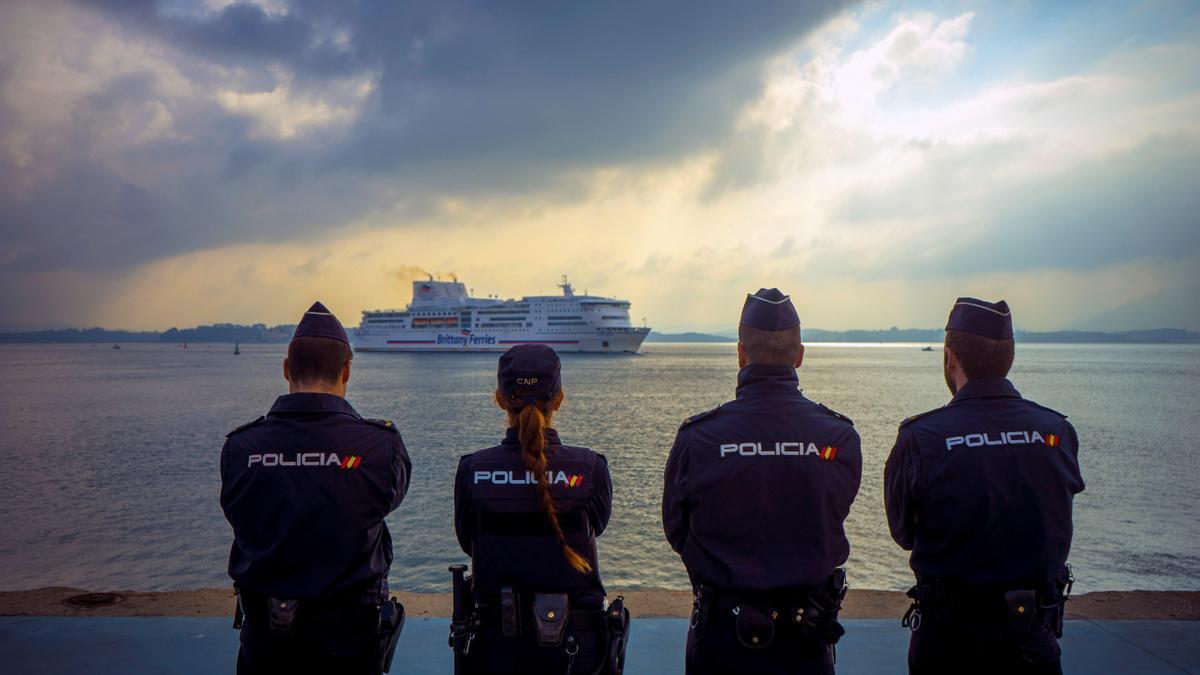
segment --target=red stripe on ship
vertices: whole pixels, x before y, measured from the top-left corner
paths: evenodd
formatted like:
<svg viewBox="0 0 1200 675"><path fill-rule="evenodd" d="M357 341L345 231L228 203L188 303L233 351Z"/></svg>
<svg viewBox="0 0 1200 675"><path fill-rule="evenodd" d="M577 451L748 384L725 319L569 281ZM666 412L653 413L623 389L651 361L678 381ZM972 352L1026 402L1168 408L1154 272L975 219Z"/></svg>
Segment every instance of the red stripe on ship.
<svg viewBox="0 0 1200 675"><path fill-rule="evenodd" d="M545 345L560 344L579 344L579 341L506 341L502 340L497 342L500 344L541 344Z"/></svg>
<svg viewBox="0 0 1200 675"><path fill-rule="evenodd" d="M435 344L435 341L429 340L424 341L420 340L389 340L386 344Z"/></svg>

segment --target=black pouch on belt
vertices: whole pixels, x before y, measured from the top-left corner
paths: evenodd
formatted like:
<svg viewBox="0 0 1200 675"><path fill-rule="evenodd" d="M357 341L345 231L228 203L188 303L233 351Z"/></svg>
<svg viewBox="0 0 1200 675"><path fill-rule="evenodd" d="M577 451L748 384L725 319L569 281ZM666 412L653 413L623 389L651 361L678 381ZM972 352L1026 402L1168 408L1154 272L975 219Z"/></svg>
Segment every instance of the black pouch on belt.
<svg viewBox="0 0 1200 675"><path fill-rule="evenodd" d="M566 627L569 608L568 594L547 594L535 593L533 601L533 612L538 644L542 646L556 646L561 645Z"/></svg>
<svg viewBox="0 0 1200 675"><path fill-rule="evenodd" d="M1004 593L1004 600L1007 607L1008 626L1013 644L1022 660L1029 663L1048 663L1058 660L1061 655L1061 650L1052 630L1047 624L1045 614L1039 611L1036 590L1015 590Z"/></svg>
<svg viewBox="0 0 1200 675"><path fill-rule="evenodd" d="M500 596L500 614L502 635L507 638L516 638L520 636L520 607L517 595L511 586L501 587Z"/></svg>
<svg viewBox="0 0 1200 675"><path fill-rule="evenodd" d="M298 608L300 604L298 600L288 599L268 598L268 627L271 634L278 636L290 636L293 632Z"/></svg>
<svg viewBox="0 0 1200 675"><path fill-rule="evenodd" d="M753 605L742 604L734 608L735 620L735 629L738 640L742 646L752 649L766 648L772 641L775 634L775 620L773 616L774 612L769 610L764 610Z"/></svg>

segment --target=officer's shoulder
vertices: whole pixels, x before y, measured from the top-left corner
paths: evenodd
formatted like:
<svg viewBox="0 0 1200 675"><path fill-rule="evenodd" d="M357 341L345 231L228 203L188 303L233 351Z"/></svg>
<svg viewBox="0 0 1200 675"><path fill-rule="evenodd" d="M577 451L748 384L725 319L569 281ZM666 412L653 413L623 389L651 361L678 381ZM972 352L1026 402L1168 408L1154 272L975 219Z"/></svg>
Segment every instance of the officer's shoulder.
<svg viewBox="0 0 1200 675"><path fill-rule="evenodd" d="M902 429L920 420L926 419L950 409L949 406L942 406L913 415L905 419L900 423L899 428Z"/></svg>
<svg viewBox="0 0 1200 675"><path fill-rule="evenodd" d="M1068 419L1067 415L1056 410L1042 405L1028 399L1021 399L1027 404L1037 409L1051 413L1063 419Z"/></svg>
<svg viewBox="0 0 1200 675"><path fill-rule="evenodd" d="M711 409L691 416L683 420L679 428L681 430L694 424L713 417L716 416L722 407L723 403Z"/></svg>
<svg viewBox="0 0 1200 675"><path fill-rule="evenodd" d="M399 430L391 420L372 418L362 418L362 421L372 425L398 434Z"/></svg>
<svg viewBox="0 0 1200 675"><path fill-rule="evenodd" d="M824 413L847 423L852 426L854 425L854 421L847 416L836 411L818 402L817 405Z"/></svg>
<svg viewBox="0 0 1200 675"><path fill-rule="evenodd" d="M260 423L265 420L265 416L260 416L256 419L241 425L228 432L225 436L228 438L233 436Z"/></svg>

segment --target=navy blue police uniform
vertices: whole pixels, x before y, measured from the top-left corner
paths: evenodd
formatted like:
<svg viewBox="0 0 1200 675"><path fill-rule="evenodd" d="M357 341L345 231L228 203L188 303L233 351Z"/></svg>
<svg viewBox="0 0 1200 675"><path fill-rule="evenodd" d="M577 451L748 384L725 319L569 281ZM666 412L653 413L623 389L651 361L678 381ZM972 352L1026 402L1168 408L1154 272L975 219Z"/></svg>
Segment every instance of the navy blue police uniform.
<svg viewBox="0 0 1200 675"><path fill-rule="evenodd" d="M603 629L597 629L604 616L605 591L599 572L596 539L606 528L612 511L612 484L606 457L587 448L563 444L553 427L544 429L549 489L565 540L560 541L540 506L536 477L526 467L517 428L509 428L501 443L460 458L454 492L455 531L462 550L472 558L471 592L479 618L466 655L469 672L507 673L566 672L567 661L573 660L571 673L592 673L603 660L607 646ZM540 345L519 345L502 356L498 377L500 393L507 396L516 392L529 403L550 400L561 388L559 360L551 348ZM569 606L565 636L578 652L571 656L564 643L540 646L532 614L535 594L563 594ZM572 567L564 555L564 543L580 554L592 570L583 573ZM518 387L515 383L518 379L536 384Z"/></svg>
<svg viewBox="0 0 1200 675"><path fill-rule="evenodd" d="M235 534L228 568L239 595L240 612L244 612L238 672L320 672L379 673L380 615L387 603L387 576L393 556L392 539L383 518L399 506L408 489L411 463L400 434L390 421L364 418L341 396L322 393L295 393L279 396L267 415L229 432L221 456L221 506ZM318 302L297 326L295 337L323 337L349 343L340 323Z"/></svg>
<svg viewBox="0 0 1200 675"><path fill-rule="evenodd" d="M836 569L847 561L850 549L843 525L860 485L862 463L859 436L850 419L806 398L799 388L796 369L790 366L750 364L740 370L735 400L686 420L679 429L666 466L662 509L666 537L685 565L697 597L687 643L687 673L833 673L833 645L843 632L836 619L845 587L844 571ZM747 297L741 323L760 330L776 331L797 328L800 322L789 299L774 288Z"/></svg>
<svg viewBox="0 0 1200 675"><path fill-rule="evenodd" d="M1084 489L1077 456L1077 432L1062 414L1023 398L1007 378L969 379L946 406L904 420L885 467L885 502L891 534L901 547L912 552L910 562L918 583L910 593L916 601L905 621L912 631L909 659L910 673L996 672L1001 673L1061 673L1058 639L1069 576L1066 564L1071 542L1073 497ZM1006 304L961 297L954 306L947 328L997 340L1012 339L1011 312Z"/></svg>

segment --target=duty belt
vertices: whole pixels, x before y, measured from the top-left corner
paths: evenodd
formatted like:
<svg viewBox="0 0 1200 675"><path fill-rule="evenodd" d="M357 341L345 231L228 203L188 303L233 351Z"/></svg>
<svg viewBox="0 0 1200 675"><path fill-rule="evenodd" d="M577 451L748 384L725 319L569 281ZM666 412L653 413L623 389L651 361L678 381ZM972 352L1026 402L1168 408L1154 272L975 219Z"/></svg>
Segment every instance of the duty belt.
<svg viewBox="0 0 1200 675"><path fill-rule="evenodd" d="M705 625L714 611L729 611L733 616L739 642L745 647L755 649L768 646L775 636L777 626L788 626L810 635L831 648L844 634L844 630L837 620L847 588L845 570L839 567L823 585L813 588L787 588L764 591L744 591L723 589L702 583L696 592L691 623L693 629Z"/></svg>
<svg viewBox="0 0 1200 675"><path fill-rule="evenodd" d="M1066 604L1075 581L1070 566L1066 566L1058 579L1052 583L992 585L973 585L949 578L922 576L907 594L913 601L900 623L914 632L919 630L924 617L928 616L943 622L980 621L999 621L1007 614L1010 618L1027 619L1043 618L1047 621L1057 637L1061 637Z"/></svg>

